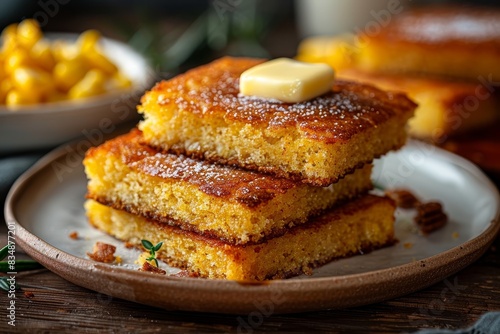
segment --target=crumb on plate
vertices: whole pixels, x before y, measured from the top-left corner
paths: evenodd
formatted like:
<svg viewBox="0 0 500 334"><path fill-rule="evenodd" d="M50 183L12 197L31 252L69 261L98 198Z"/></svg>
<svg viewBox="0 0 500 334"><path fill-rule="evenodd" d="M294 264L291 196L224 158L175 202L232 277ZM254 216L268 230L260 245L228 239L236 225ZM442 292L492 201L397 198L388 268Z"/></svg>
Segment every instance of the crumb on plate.
<svg viewBox="0 0 500 334"><path fill-rule="evenodd" d="M114 254L116 250L116 247L112 245L101 242L96 242L96 243L93 248L93 252L91 253L87 252L87 254L92 260L105 263L109 263L113 262L117 259L116 258Z"/></svg>
<svg viewBox="0 0 500 334"><path fill-rule="evenodd" d="M409 242L407 242L403 244L404 248L407 249L411 249L413 247L413 243Z"/></svg>
<svg viewBox="0 0 500 334"><path fill-rule="evenodd" d="M421 203L418 199L413 193L406 189L389 189L385 191L385 195L387 196L396 202L397 207L407 209L411 209L416 207Z"/></svg>
<svg viewBox="0 0 500 334"><path fill-rule="evenodd" d="M166 271L155 266L146 261L146 262L143 263L141 268L139 268L139 271L150 272L158 274L166 275Z"/></svg>

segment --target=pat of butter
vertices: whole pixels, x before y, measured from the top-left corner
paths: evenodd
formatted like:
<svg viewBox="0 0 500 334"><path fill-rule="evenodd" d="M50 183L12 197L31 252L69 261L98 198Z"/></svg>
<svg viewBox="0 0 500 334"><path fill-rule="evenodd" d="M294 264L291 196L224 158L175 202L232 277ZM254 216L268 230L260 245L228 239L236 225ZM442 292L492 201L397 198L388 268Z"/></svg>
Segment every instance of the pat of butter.
<svg viewBox="0 0 500 334"><path fill-rule="evenodd" d="M295 103L309 100L325 93L332 89L334 78L334 72L328 64L312 63L306 63L285 58L280 58L257 65L251 68L242 73L240 77L240 94L248 96L255 96L263 98L274 99L289 103Z"/></svg>

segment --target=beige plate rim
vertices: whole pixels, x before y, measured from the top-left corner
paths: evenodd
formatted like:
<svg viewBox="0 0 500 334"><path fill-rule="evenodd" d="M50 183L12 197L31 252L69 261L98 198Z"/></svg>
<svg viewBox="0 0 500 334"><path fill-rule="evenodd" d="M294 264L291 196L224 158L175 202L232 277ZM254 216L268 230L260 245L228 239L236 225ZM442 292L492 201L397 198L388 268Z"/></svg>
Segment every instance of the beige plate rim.
<svg viewBox="0 0 500 334"><path fill-rule="evenodd" d="M377 302L401 296L427 287L452 275L478 259L489 248L500 228L500 205L497 205L495 217L484 231L474 238L449 250L422 260L384 269L357 274L331 277L323 277L298 280L279 280L258 284L221 280L212 280L192 278L159 276L95 262L69 254L47 243L27 230L17 221L14 207L32 178L49 166L54 161L67 154L67 145L52 151L40 160L17 180L9 192L5 205L5 217L7 225L16 224L16 241L26 253L55 273L75 284L98 292L97 298L101 298L100 293L164 309L251 315L256 313L264 317L272 313L289 313L358 306ZM475 176L487 182L488 186L495 190L498 199L496 188L478 168L464 159L444 151L440 152L455 163L463 166Z"/></svg>

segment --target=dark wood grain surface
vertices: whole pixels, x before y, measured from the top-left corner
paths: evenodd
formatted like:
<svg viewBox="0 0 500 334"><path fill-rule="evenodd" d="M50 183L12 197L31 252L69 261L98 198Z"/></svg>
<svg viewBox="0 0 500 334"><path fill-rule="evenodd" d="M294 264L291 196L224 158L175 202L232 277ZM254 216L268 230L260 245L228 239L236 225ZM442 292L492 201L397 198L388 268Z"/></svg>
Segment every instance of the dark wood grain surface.
<svg viewBox="0 0 500 334"><path fill-rule="evenodd" d="M221 332L258 333L260 332L303 333L316 331L329 332L412 332L420 328L454 328L467 327L487 311L500 310L500 237L495 242L480 260L457 274L427 289L396 299L373 305L341 310L334 310L288 315L273 315L257 317L185 312L169 311L150 307L118 299L79 287L44 269L19 273L16 279L21 288L16 294L16 327L9 326L7 322L9 299L6 292L0 292L0 333L52 333L60 331L73 331L91 333L180 333ZM5 244L6 227L1 226L1 243ZM25 257L19 249L17 255L19 259Z"/></svg>

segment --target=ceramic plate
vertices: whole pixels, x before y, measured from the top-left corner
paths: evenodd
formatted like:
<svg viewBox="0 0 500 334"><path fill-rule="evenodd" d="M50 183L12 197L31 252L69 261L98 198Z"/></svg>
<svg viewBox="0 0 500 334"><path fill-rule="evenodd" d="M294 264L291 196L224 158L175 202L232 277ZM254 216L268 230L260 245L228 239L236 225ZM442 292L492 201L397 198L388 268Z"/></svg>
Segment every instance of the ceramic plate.
<svg viewBox="0 0 500 334"><path fill-rule="evenodd" d="M89 98L72 101L65 101L23 106L12 110L0 105L0 155L13 152L53 147L85 135L91 138L97 130L109 134L108 129L119 123L140 118L134 108L145 91L153 84L153 72L144 57L125 44L111 39L103 38L102 45L104 53L117 65L121 72L127 75L132 80L132 86L128 89L112 92ZM50 40L62 40L71 41L76 40L78 34L58 34L54 33L45 35Z"/></svg>
<svg viewBox="0 0 500 334"><path fill-rule="evenodd" d="M403 187L410 189L425 201L437 200L442 203L450 219L446 227L428 236L421 236L413 226L411 212L397 211L396 234L399 241L396 245L359 256L338 260L315 270L312 276L305 276L256 284L248 284L230 281L156 275L137 271L137 265L132 264L139 251L125 249L120 242L89 226L85 217L83 207L86 181L76 143L71 150L66 146L50 153L18 179L8 195L5 212L7 223L17 225L17 242L31 256L52 271L78 285L119 298L168 309L232 313L271 312L278 313L307 311L363 305L401 296L433 284L462 269L480 257L491 243L499 229L499 196L496 188L480 170L466 160L429 145L412 141L403 149L376 162L373 178L376 184L384 188ZM121 266L92 262L85 255L96 241L104 241L118 246L117 252L125 260ZM70 239L69 234L75 231L80 236L79 240ZM176 274L176 269L165 267L169 274Z"/></svg>

